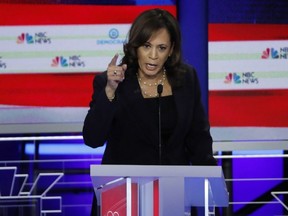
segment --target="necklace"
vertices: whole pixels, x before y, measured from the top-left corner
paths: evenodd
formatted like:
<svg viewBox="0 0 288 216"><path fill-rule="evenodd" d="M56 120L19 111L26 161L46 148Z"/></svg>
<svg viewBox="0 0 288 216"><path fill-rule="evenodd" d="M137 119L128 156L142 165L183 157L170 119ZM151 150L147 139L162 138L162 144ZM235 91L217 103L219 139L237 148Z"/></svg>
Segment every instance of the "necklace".
<svg viewBox="0 0 288 216"><path fill-rule="evenodd" d="M137 74L138 81L141 89L142 93L148 97L157 97L158 93L157 92L157 87L160 83L163 87L166 80L166 71L164 68L163 71L162 78L156 81L157 82L149 83L145 81L142 81L142 80L138 73ZM151 91L151 87L153 87L152 89Z"/></svg>

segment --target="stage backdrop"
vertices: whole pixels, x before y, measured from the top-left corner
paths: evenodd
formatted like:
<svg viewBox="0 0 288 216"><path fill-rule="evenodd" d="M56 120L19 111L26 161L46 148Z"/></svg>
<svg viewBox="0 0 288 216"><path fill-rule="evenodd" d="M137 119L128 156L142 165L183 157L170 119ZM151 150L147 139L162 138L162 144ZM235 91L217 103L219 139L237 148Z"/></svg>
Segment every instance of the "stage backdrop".
<svg viewBox="0 0 288 216"><path fill-rule="evenodd" d="M214 138L220 140L232 140L287 139L288 129L288 38L288 17L287 12L288 2L283 0L273 1L271 0L262 2L246 0L237 2L237 3L225 0L215 2L209 0L209 115L213 131Z"/></svg>
<svg viewBox="0 0 288 216"><path fill-rule="evenodd" d="M176 15L176 6L168 1L162 1L160 5L151 5L150 1L145 3L141 1L109 1L109 4L120 4L118 5L100 5L102 1L96 1L92 3L88 1L69 1L69 4L59 4L53 1L29 1L29 5L25 0L19 1L0 1L0 126L0 133L26 133L49 132L77 132L81 131L84 118L88 110L88 106L92 95L92 81L96 73L104 71L113 56L117 53L122 54L122 47L131 23L139 13L150 8L161 7Z"/></svg>

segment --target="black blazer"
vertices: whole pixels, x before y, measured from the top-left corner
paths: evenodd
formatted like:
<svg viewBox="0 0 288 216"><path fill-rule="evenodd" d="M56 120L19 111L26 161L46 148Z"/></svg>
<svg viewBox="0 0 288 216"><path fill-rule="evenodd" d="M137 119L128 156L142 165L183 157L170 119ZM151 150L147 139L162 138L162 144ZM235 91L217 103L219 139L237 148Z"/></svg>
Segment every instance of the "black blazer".
<svg viewBox="0 0 288 216"><path fill-rule="evenodd" d="M93 83L94 92L90 104L90 108L85 119L83 129L83 136L85 144L94 148L102 146L107 142L106 149L102 161L103 164L134 164L147 165L158 164L158 125L151 123L149 114L145 109L144 99L142 96L136 75L125 77L125 80L118 86L115 99L111 103L107 98L105 91L105 86L107 82L107 73L104 72L95 76ZM177 123L174 131L165 147L165 165L217 165L212 153L212 139L210 133L210 126L201 102L200 88L197 76L194 69L187 66L184 84L180 87L172 89L177 111Z"/></svg>

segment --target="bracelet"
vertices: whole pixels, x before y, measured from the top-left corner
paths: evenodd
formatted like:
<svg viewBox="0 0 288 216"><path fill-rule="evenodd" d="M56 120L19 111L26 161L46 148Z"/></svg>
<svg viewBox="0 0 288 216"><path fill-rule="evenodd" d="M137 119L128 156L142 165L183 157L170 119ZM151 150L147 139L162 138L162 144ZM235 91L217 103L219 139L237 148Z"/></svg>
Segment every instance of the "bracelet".
<svg viewBox="0 0 288 216"><path fill-rule="evenodd" d="M115 96L115 93L112 97L108 97L107 95L108 100L111 102L114 100Z"/></svg>

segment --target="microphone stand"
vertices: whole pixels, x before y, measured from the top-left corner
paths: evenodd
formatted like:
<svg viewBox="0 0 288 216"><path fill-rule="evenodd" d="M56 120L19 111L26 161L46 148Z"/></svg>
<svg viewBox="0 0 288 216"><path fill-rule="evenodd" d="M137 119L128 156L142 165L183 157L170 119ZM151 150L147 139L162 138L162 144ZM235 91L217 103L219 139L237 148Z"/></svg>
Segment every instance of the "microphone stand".
<svg viewBox="0 0 288 216"><path fill-rule="evenodd" d="M161 139L162 135L161 120L161 95L163 91L163 86L162 84L158 84L157 88L158 98L158 129L159 145L159 163L161 166L162 162L162 137Z"/></svg>

